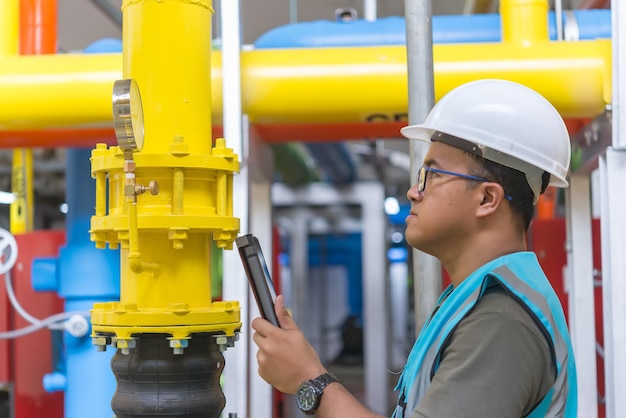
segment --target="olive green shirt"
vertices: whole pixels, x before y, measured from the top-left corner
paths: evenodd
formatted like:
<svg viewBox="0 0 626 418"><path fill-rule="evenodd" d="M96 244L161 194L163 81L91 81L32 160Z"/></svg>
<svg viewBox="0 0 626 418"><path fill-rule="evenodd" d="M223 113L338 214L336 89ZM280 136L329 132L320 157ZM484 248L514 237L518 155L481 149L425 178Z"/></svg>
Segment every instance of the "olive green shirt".
<svg viewBox="0 0 626 418"><path fill-rule="evenodd" d="M518 418L526 416L542 399L553 384L556 374L553 366L551 350L546 337L527 310L500 286L495 286L488 289L471 313L459 323L443 349L440 364L426 393L413 413L411 418Z"/></svg>

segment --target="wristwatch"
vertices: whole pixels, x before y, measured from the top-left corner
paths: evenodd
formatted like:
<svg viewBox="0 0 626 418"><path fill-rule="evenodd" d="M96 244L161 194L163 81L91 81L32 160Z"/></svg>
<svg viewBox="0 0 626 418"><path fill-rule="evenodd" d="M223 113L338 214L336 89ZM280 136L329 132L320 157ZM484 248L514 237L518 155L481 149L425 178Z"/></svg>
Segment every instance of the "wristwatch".
<svg viewBox="0 0 626 418"><path fill-rule="evenodd" d="M334 382L340 382L332 373L325 373L314 379L310 380L303 383L298 387L296 395L296 401L297 405L301 411L308 415L313 415L319 407L322 395L325 388L330 384Z"/></svg>

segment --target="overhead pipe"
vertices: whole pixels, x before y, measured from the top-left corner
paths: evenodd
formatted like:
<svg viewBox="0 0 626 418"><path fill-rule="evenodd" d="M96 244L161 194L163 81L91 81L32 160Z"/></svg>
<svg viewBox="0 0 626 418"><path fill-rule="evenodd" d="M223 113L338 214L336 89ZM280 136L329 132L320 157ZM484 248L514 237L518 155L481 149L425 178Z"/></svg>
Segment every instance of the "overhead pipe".
<svg viewBox="0 0 626 418"><path fill-rule="evenodd" d="M263 131L267 142L280 142L281 125L290 130L291 141L308 137L308 132L298 133L295 128L301 124L330 124L379 122L390 122L407 119L406 51L402 46L375 47L282 50L259 50L242 52L242 106L253 124L268 125ZM0 67L0 146L12 146L24 131L24 137L33 136L23 146L70 145L69 140L77 139L76 145L86 145L77 138L64 139L57 134L73 129L89 132L91 137L105 136L104 126L112 124L109 100L111 82L119 77L120 57L114 54L91 56L53 56L4 58ZM522 83L538 91L554 104L564 117L592 117L602 112L611 95L610 65L611 61L611 45L609 39L581 42L541 43L529 48L519 44L434 45L433 50L435 66L435 99L462 83L481 78L503 78ZM219 119L222 100L220 88L213 88L214 117ZM50 138L39 143L33 130L49 130ZM218 69L213 72L212 86L217 87L222 79ZM378 137L396 137L396 132L378 132ZM220 64L220 53L213 52L213 61ZM103 140L113 140L110 132ZM342 138L357 138L349 135Z"/></svg>
<svg viewBox="0 0 626 418"><path fill-rule="evenodd" d="M285 25L274 28L261 35L253 44L255 48L296 48L386 45L404 45L406 41L406 18L398 16L388 16L371 22L361 19L346 21L318 20ZM440 15L432 17L432 36L434 44L498 42L502 42L502 25L500 13L490 13L486 14L462 15ZM609 10L571 10L558 19L558 12L548 12L548 32L551 40L558 40L559 27L558 21L566 25L572 25L580 28L579 35L575 40L590 40L598 38L611 38L611 14Z"/></svg>
<svg viewBox="0 0 626 418"><path fill-rule="evenodd" d="M388 46L255 50L242 52L242 108L268 143L326 138L339 140L374 137L379 138L398 137L398 128L406 124L407 109L406 50L404 46ZM67 55L24 57L4 56L0 61L0 146L85 146L97 140L114 143L109 98L111 82L121 77L121 54ZM611 44L608 38L575 42L538 42L529 47L521 44L491 43L434 45L435 100L456 86L473 79L495 77L520 82L540 92L567 118L593 117L602 112L611 95ZM221 52L213 51L211 60L217 64L212 74L213 119L221 120Z"/></svg>

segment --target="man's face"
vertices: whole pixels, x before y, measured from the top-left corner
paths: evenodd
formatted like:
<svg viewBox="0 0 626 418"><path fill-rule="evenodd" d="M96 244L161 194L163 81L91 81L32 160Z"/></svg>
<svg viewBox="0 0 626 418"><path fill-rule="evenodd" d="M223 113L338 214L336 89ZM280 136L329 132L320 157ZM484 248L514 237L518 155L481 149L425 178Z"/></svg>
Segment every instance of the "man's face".
<svg viewBox="0 0 626 418"><path fill-rule="evenodd" d="M475 218L473 209L479 198L465 178L448 174L436 173L431 171L426 173L424 192L419 192L416 183L407 191L407 196L411 202L411 211L406 220L407 226L405 236L408 243L413 247L437 257L441 255L443 251L449 251L461 244L468 235ZM470 168L475 164L469 156L463 151L440 142L432 142L424 159L424 167L464 174L471 174Z"/></svg>

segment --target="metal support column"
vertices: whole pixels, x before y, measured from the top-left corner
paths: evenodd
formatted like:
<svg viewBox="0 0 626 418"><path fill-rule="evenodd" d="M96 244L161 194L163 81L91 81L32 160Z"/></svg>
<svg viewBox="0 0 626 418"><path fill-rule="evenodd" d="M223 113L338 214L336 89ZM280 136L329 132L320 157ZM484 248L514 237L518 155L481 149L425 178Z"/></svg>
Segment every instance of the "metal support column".
<svg viewBox="0 0 626 418"><path fill-rule="evenodd" d="M239 157L241 162L240 172L233 180L233 213L240 221L240 233L254 232L259 238L267 257L271 257L271 209L269 199L269 179L261 173L272 172L272 167L261 168L260 161L265 161L271 166L273 160L264 158L263 149L267 147L250 131L247 118L242 115L241 90L241 67L240 63L241 41L240 8L240 0L228 0L220 3L222 46L223 107L223 118L224 136L228 144ZM251 297L246 277L237 250L223 251L223 297L227 300L238 300L242 309L241 319L242 325L241 341L235 349L227 350L224 354L225 362L223 391L226 398L225 414L242 417L263 418L272 416L272 388L257 374L256 347L252 339L251 320L258 315L258 308ZM252 201L256 210L251 213L249 209Z"/></svg>
<svg viewBox="0 0 626 418"><path fill-rule="evenodd" d="M405 13L407 38L408 110L409 124L420 123L425 120L434 103L434 85L432 45L432 5L430 0L405 0ZM418 250L412 250L413 259L414 287L416 319L416 335L420 332L421 328L432 311L442 290L442 275L440 262L435 258ZM417 177L417 173L422 164L428 145L418 140L410 140L411 176L412 181Z"/></svg>
<svg viewBox="0 0 626 418"><path fill-rule="evenodd" d="M623 215L623 211L626 206L626 196L623 192L623 180L626 176L626 110L623 102L626 92L626 76L623 71L626 66L626 31L618 23L626 21L626 5L618 0L611 1L613 66L612 71L613 88L612 101L612 145L600 160L601 178L601 212L604 325L605 363L606 413L608 417L617 417L626 416L626 399L623 395L623 389L626 385L626 330L624 326L626 319L626 260L623 253L626 248L626 219Z"/></svg>
<svg viewBox="0 0 626 418"><path fill-rule="evenodd" d="M626 330L624 326L626 319L626 260L623 253L626 246L626 217L622 214L626 205L626 195L622 192L623 186L623 180L626 176L626 152L609 148L606 153L600 160L600 169L602 194L601 207L603 302L605 363L606 417L617 417L626 416L626 399L622 393L626 380Z"/></svg>
<svg viewBox="0 0 626 418"><path fill-rule="evenodd" d="M570 187L566 191L567 243L566 241L567 265L565 276L569 305L569 324L576 361L578 378L578 415L587 418L596 418L598 413L596 356L595 310L594 301L593 252L591 210L590 175L586 173L571 174L570 181Z"/></svg>
<svg viewBox="0 0 626 418"><path fill-rule="evenodd" d="M384 190L382 184L374 183L359 183L339 188L328 184L314 183L309 185L292 189L280 184L273 184L272 189L272 203L274 207L304 206L309 205L322 206L345 205L360 205L362 213L363 273L364 325L364 342L365 394L366 406L378 414L387 414L389 406L389 376L388 372L389 352L388 293L386 275L385 217L383 208L384 200ZM295 266L292 271L294 291L297 297L299 291L294 287L303 285L296 280L300 266ZM298 236L299 250L307 251L302 236Z"/></svg>

